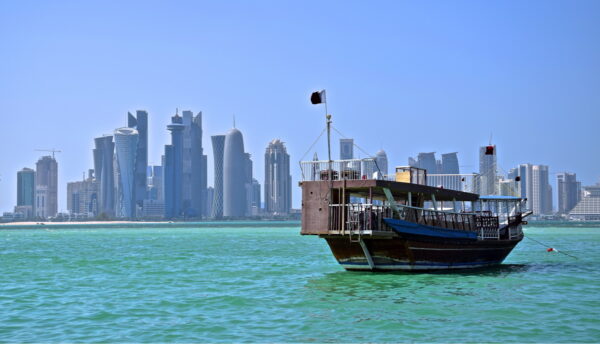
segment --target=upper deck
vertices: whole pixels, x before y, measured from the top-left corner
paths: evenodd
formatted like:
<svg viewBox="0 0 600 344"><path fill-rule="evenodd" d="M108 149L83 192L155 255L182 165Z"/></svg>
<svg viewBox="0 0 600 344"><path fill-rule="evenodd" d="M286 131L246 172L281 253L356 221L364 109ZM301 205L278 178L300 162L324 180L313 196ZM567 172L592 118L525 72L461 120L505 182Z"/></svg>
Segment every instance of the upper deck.
<svg viewBox="0 0 600 344"><path fill-rule="evenodd" d="M358 199L363 199L358 203L386 205L393 198L394 202L410 206L421 207L427 202L440 203L442 210L445 202L455 203L476 201L480 197L474 193L427 185L427 175L425 170L412 167L398 167L394 176L384 176L379 170L374 159L358 159L354 160L322 161L310 161L301 163L303 175L303 180L300 184L302 191L302 234L329 234L332 226L331 222L336 216L336 206L342 205L342 213L348 212L345 205L356 203Z"/></svg>

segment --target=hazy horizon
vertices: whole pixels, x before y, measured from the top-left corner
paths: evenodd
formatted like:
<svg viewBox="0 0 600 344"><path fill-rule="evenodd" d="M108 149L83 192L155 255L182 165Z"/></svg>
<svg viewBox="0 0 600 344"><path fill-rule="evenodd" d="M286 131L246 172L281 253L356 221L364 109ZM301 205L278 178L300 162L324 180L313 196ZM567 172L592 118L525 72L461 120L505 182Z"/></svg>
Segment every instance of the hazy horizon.
<svg viewBox="0 0 600 344"><path fill-rule="evenodd" d="M44 153L34 149L59 148L59 211L66 211L66 182L81 180L82 173L93 167L92 155L93 139L127 125L127 112L143 109L149 112L149 163L158 165L170 138L166 126L177 109L203 113L203 146L209 162L208 185L213 185L211 136L229 131L235 114L237 128L243 133L246 151L252 154L255 179L264 184L264 150L274 137L284 141L291 156L293 207L300 208L299 170L297 162L324 128L324 108L309 104L310 92L327 88L328 107L336 127L370 153L385 149L391 166L406 165L408 157L423 152L457 152L462 173L478 172L478 147L492 142L498 146L498 164L503 173L523 162L550 166L550 181L556 198L556 172L575 172L584 186L597 183L600 176L600 161L595 136L600 124L600 43L600 1L548 1L485 3L472 1L416 3L400 2L310 2L306 3L246 2L210 3L182 2L174 3L146 2L118 2L0 3L0 75L0 127L3 131L0 153L0 212L11 211L16 202L16 173L24 167L35 168L35 163ZM318 157L325 158L325 141L321 140ZM339 146L337 134L333 143L335 159Z"/></svg>

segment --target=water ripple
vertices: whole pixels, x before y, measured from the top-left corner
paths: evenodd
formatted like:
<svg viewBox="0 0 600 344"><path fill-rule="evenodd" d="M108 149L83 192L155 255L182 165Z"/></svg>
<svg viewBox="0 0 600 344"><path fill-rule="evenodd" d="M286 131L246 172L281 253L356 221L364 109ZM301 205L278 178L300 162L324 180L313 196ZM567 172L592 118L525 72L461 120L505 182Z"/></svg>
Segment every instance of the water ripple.
<svg viewBox="0 0 600 344"><path fill-rule="evenodd" d="M429 273L375 273L345 272L334 261L325 243L317 238L298 236L298 228L239 227L235 228L97 229L38 231L0 231L0 262L3 272L0 276L0 342L387 342L479 342L483 341L554 342L596 342L600 336L600 303L599 290L600 272L599 231L586 228L566 229L529 227L526 233L542 241L558 243L579 259L549 253L527 240L520 244L504 265L492 269Z"/></svg>

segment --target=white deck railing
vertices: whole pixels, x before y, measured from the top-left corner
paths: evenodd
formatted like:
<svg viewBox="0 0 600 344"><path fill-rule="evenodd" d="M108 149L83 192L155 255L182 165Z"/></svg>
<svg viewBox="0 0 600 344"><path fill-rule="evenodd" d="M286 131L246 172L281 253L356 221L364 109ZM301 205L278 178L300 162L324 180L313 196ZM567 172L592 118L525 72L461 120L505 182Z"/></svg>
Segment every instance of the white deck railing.
<svg viewBox="0 0 600 344"><path fill-rule="evenodd" d="M374 158L366 158L364 159L336 160L331 161L331 171L329 171L330 162L326 161L304 161L300 162L303 181L311 181L328 180L331 173L331 180L338 180L381 179L387 179L380 170Z"/></svg>

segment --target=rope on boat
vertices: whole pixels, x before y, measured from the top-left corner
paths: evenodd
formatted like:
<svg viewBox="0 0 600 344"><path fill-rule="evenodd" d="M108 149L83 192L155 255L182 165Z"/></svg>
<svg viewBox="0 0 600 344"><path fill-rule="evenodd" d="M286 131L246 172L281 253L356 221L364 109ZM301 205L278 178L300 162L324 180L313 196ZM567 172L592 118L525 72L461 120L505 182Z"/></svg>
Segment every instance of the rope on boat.
<svg viewBox="0 0 600 344"><path fill-rule="evenodd" d="M539 241L528 236L524 236L527 238L547 248L547 252L556 252L561 253L567 256L571 257L575 259L579 259L577 257L570 254L562 251L562 250L560 251Z"/></svg>
<svg viewBox="0 0 600 344"><path fill-rule="evenodd" d="M309 153L319 140L326 131L328 129L324 128L323 130L313 143L311 145L307 151L304 154L301 158L300 161L302 161L308 153Z"/></svg>
<svg viewBox="0 0 600 344"><path fill-rule="evenodd" d="M373 162L374 162L376 167L380 174L381 172L382 174L380 167L378 166L377 159L365 150L363 149L355 143L352 144L356 147L366 155L370 158L374 159ZM331 128L335 131L343 138L348 138L336 128L332 125Z"/></svg>

